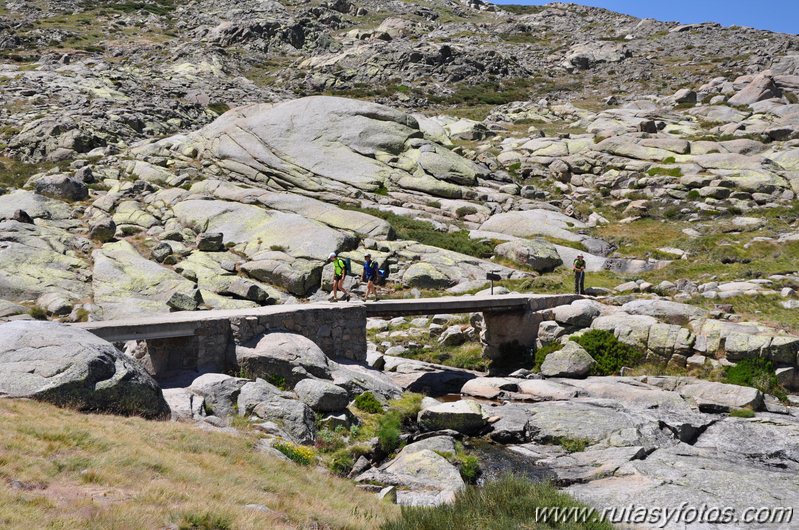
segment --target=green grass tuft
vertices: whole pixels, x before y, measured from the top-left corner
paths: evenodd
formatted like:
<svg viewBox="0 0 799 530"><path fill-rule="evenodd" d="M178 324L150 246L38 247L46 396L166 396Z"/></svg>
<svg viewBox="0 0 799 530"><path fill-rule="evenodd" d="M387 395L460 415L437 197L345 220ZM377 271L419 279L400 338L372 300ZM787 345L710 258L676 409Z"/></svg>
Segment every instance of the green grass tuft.
<svg viewBox="0 0 799 530"><path fill-rule="evenodd" d="M752 418L756 416L755 412L749 409L735 409L728 414L732 417L743 418Z"/></svg>
<svg viewBox="0 0 799 530"><path fill-rule="evenodd" d="M536 522L536 509L546 507L580 507L585 506L566 494L558 491L556 487L548 483L534 483L522 478L506 476L481 488L470 486L458 493L453 504L434 507L402 507L402 517L381 526L382 530L441 530L464 529L499 530L542 530L552 528L567 528L571 530L610 530L614 528L609 524L598 521L598 517L592 517L590 521L585 523L576 523L570 522L561 524Z"/></svg>

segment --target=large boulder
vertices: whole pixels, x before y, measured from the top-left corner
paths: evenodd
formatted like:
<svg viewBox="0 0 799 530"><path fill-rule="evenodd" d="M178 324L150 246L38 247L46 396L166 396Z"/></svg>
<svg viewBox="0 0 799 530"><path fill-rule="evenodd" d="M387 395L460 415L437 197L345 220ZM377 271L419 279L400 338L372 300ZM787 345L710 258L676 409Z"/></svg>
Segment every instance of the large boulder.
<svg viewBox="0 0 799 530"><path fill-rule="evenodd" d="M296 384L293 391L298 395L299 399L313 410L317 412L335 412L340 411L346 408L349 402L349 396L346 390L328 381L308 378L301 381Z"/></svg>
<svg viewBox="0 0 799 530"><path fill-rule="evenodd" d="M451 464L443 457L430 449L422 449L415 451L404 451L395 459L380 470L369 470L355 479L360 482L376 482L418 489L442 491L457 491L466 486L456 467Z"/></svg>
<svg viewBox="0 0 799 530"><path fill-rule="evenodd" d="M479 403L469 400L462 400L455 402L438 404L420 411L418 415L418 425L424 431L432 431L450 429L466 434L474 434L480 431L486 424L486 419Z"/></svg>
<svg viewBox="0 0 799 530"><path fill-rule="evenodd" d="M545 359L541 366L541 374L547 377L555 377L578 378L587 377L596 361L578 344L572 341L568 341L562 349L549 354Z"/></svg>
<svg viewBox="0 0 799 530"><path fill-rule="evenodd" d="M277 332L264 335L257 343L254 348L238 347L236 352L239 368L250 377L261 377L267 379L274 377L283 378L288 386L292 387L302 380L311 377L330 380L332 376L327 356L313 341L301 335Z"/></svg>
<svg viewBox="0 0 799 530"><path fill-rule="evenodd" d="M586 237L572 232L572 228L586 228L585 224L578 220L558 212L547 209L534 209L523 211L513 211L494 215L480 226L480 231L498 233L523 238L529 238L539 236L547 236L574 242L582 241Z"/></svg>
<svg viewBox="0 0 799 530"><path fill-rule="evenodd" d="M631 315L627 313L622 312L598 317L591 324L591 329L599 329L613 332L616 337L620 341L644 351L647 346L649 337L650 328L659 322L656 318L646 315Z"/></svg>
<svg viewBox="0 0 799 530"><path fill-rule="evenodd" d="M223 418L227 417L235 413L238 397L242 388L248 381L247 379L239 378L223 374L209 373L200 376L193 381L189 388L190 391L196 395L204 398L205 412Z"/></svg>
<svg viewBox="0 0 799 530"><path fill-rule="evenodd" d="M697 381L678 388L679 394L693 401L700 410L706 412L728 412L733 409L748 408L759 411L763 406L763 396L761 392L754 388L708 381Z"/></svg>
<svg viewBox="0 0 799 530"><path fill-rule="evenodd" d="M533 240L515 240L500 244L496 247L494 251L496 255L510 260L525 266L529 267L538 272L550 272L559 266L563 264L557 250L553 244L541 239Z"/></svg>
<svg viewBox="0 0 799 530"><path fill-rule="evenodd" d="M567 327L585 328L590 326L595 319L600 316L602 309L602 305L591 300L577 300L568 305L558 306L552 309L553 320L557 323Z"/></svg>
<svg viewBox="0 0 799 530"><path fill-rule="evenodd" d="M393 181L412 178L410 174L420 174L448 185L452 182L473 184L477 176L484 176L487 172L478 165L453 154L444 147L425 142L416 119L400 111L374 103L334 97L315 96L280 103L244 106L228 112L190 138L187 143L198 149L200 158L210 159L226 170L243 175L252 180L260 176L286 188L296 188L308 191L332 190L349 194L352 189L375 191ZM398 165L407 172L386 163L391 158L400 160Z"/></svg>
<svg viewBox="0 0 799 530"><path fill-rule="evenodd" d="M731 105L749 105L764 100L781 96L781 91L774 81L772 76L764 72L754 77L750 83L739 92L732 96L728 102Z"/></svg>
<svg viewBox="0 0 799 530"><path fill-rule="evenodd" d="M671 324L685 325L693 320L707 317L707 311L696 306L663 300L634 300L623 305L622 310L627 313L635 315L646 315L654 317Z"/></svg>
<svg viewBox="0 0 799 530"><path fill-rule="evenodd" d="M0 395L31 398L84 411L111 413L161 419L170 417L170 410L157 384L136 361L125 356L111 344L87 331L50 322L17 321L0 325Z"/></svg>
<svg viewBox="0 0 799 530"><path fill-rule="evenodd" d="M186 200L174 205L173 210L178 220L184 225L189 226L198 231L221 233L225 244L235 244L240 252L254 258L259 253L279 249L293 257L320 260L324 260L330 252L337 251L347 245L348 236L325 225L296 214L271 211L255 205L219 200Z"/></svg>
<svg viewBox="0 0 799 530"><path fill-rule="evenodd" d="M72 176L61 174L55 174L53 175L46 175L36 180L35 185L37 193L56 198L77 201L88 198L88 188L84 182Z"/></svg>

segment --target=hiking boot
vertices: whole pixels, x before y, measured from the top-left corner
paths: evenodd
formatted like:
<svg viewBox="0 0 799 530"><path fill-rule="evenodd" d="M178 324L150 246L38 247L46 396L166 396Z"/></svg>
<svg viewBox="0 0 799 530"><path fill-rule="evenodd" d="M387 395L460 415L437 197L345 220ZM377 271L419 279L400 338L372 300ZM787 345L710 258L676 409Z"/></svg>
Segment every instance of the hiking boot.
<svg viewBox="0 0 799 530"><path fill-rule="evenodd" d="M348 294L344 296L343 301L348 302L349 302L351 297L350 294Z"/></svg>

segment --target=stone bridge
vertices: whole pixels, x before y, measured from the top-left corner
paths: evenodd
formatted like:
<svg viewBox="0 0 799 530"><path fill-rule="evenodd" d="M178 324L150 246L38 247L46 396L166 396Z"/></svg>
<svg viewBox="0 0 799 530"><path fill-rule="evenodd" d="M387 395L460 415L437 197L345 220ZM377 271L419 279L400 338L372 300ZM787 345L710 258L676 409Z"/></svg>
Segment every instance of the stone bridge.
<svg viewBox="0 0 799 530"><path fill-rule="evenodd" d="M143 363L157 378L179 370L230 370L236 367L236 345L250 345L265 333L280 331L300 334L312 340L330 357L364 361L366 357L366 317L387 317L482 312L485 324L482 336L484 356L500 367L534 346L537 335L538 325L543 319L542 311L583 298L576 295L524 295L471 296L392 300L374 302L301 304L272 306L244 310L181 312L126 319L75 324L110 342L121 343L134 340L146 343L146 349L139 350Z"/></svg>

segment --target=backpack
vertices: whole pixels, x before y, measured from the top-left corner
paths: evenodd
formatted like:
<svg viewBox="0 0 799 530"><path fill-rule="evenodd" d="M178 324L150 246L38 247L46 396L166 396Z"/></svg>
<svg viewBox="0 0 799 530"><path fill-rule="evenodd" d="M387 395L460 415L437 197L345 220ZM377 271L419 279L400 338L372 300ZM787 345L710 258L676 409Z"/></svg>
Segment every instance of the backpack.
<svg viewBox="0 0 799 530"><path fill-rule="evenodd" d="M386 280L390 274L390 268L389 263L385 262L382 267L378 268L377 273L377 277L376 279L380 285L384 284Z"/></svg>
<svg viewBox="0 0 799 530"><path fill-rule="evenodd" d="M347 258L344 258L344 263L345 267L344 268L344 272L346 276L352 276L351 260L348 256Z"/></svg>
<svg viewBox="0 0 799 530"><path fill-rule="evenodd" d="M379 267L378 262L372 260L368 266L364 262L364 271L363 278L371 277L374 282L378 279L378 271Z"/></svg>

